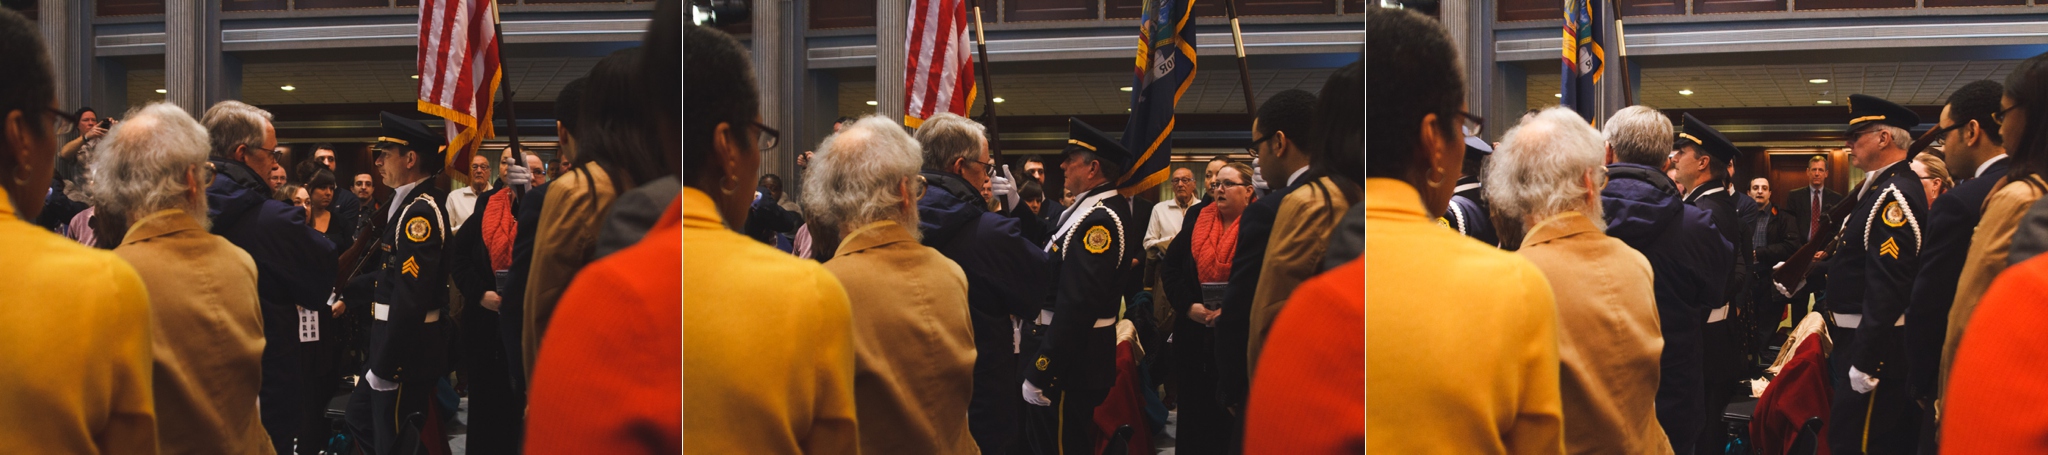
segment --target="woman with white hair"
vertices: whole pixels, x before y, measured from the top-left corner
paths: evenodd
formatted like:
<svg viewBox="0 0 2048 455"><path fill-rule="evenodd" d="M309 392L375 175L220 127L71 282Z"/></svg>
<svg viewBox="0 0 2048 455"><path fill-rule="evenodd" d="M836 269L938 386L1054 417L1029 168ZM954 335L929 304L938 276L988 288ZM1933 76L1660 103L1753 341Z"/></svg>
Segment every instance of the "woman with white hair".
<svg viewBox="0 0 2048 455"><path fill-rule="evenodd" d="M1502 147L1495 151L1484 175L1484 189L1496 213L1516 219L1529 228L1517 252L1543 272L1555 293L1559 325L1557 333L1566 448L1570 453L1673 453L1672 447L1655 414L1662 340L1655 300L1652 269L1646 257L1623 242L1605 234L1600 193L1606 183L1604 138L1572 110L1550 107L1507 132Z"/></svg>
<svg viewBox="0 0 2048 455"><path fill-rule="evenodd" d="M160 449L167 453L268 453L273 447L258 414L257 397L261 383L264 336L257 286L257 269L251 256L225 239L208 232L206 188L213 182L207 130L177 105L159 102L137 109L103 139L90 167L90 190L102 217L115 217L129 227L115 253L134 267L149 292L154 373L152 378Z"/></svg>
<svg viewBox="0 0 2048 455"><path fill-rule="evenodd" d="M920 145L896 123L879 116L867 116L822 141L804 182L803 205L811 223L845 233L825 268L837 277L851 302L855 362L854 393L862 453L973 453L979 450L965 422L972 393L975 352L968 310L968 284L962 268L937 250L920 244L917 204L925 192Z"/></svg>

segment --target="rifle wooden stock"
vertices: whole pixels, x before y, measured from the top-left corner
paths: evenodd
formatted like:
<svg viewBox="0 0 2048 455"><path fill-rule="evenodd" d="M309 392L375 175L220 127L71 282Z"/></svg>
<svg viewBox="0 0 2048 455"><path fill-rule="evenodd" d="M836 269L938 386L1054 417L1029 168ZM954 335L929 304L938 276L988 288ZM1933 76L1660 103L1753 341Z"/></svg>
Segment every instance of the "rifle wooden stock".
<svg viewBox="0 0 2048 455"><path fill-rule="evenodd" d="M372 216L369 220L363 223L356 235L356 240L350 248L338 256L338 272L334 286L336 293L345 288L349 283L359 272L363 265L367 262L369 249L374 247L378 243L385 220L368 212L363 216Z"/></svg>
<svg viewBox="0 0 2048 455"><path fill-rule="evenodd" d="M1846 199L1829 209L1821 221L1827 223L1817 229L1815 236L1804 245L1788 259L1772 274L1772 278L1782 289L1781 294L1795 294L1801 286L1814 260L1814 256L1834 241L1843 222L1857 204L1854 199ZM1906 160L1910 160L1938 138L1930 131L1910 144Z"/></svg>

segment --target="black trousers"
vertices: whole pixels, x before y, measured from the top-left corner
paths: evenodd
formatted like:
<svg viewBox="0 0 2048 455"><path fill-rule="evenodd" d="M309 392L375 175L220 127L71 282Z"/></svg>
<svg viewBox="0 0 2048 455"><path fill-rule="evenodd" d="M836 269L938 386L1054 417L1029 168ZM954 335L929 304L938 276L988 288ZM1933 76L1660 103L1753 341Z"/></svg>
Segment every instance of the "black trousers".
<svg viewBox="0 0 2048 455"><path fill-rule="evenodd" d="M266 305L264 313L266 342L262 358L261 384L259 390L259 417L277 453L292 453L292 440L299 432L303 414L304 370L306 366L301 344L298 340L296 307L286 307L282 310Z"/></svg>
<svg viewBox="0 0 2048 455"><path fill-rule="evenodd" d="M1725 452L1729 426L1723 417L1729 404L1733 400L1744 371L1744 360L1737 337L1741 335L1741 329L1733 318L1702 325L1703 343L1703 369L1705 401L1703 426L1696 442L1695 454L1719 454Z"/></svg>
<svg viewBox="0 0 2048 455"><path fill-rule="evenodd" d="M1191 455L1218 454L1228 453L1230 416L1217 397L1217 369L1214 361L1212 329L1190 321L1177 325L1172 352L1173 373L1177 376L1180 397L1176 425L1176 453Z"/></svg>
<svg viewBox="0 0 2048 455"><path fill-rule="evenodd" d="M1009 327L1002 327L1001 333L985 333L983 329L993 329L993 326L978 326L976 333L978 354L974 365L973 384L968 417L969 431L984 455L999 455L1009 452L1020 430L1019 414L1021 410L1021 380L1018 373L1017 354L1013 352Z"/></svg>
<svg viewBox="0 0 2048 455"><path fill-rule="evenodd" d="M1836 338L1836 350L1839 354L1842 386L1835 389L1828 423L1830 452L1836 454L1914 454L1919 450L1920 420L1921 410L1913 398L1911 387L1904 368L1889 368L1885 371L1869 372L1880 381L1870 392L1859 393L1849 386L1848 374L1851 346L1879 340L1863 340L1855 337L1896 336L1904 333L1898 327L1860 328L1854 337ZM1886 359L1885 365L1897 365L1897 359ZM1867 319L1861 322L1866 325L1875 322Z"/></svg>
<svg viewBox="0 0 2048 455"><path fill-rule="evenodd" d="M1043 392L1052 402L1051 406L1026 405L1025 437L1033 454L1041 455L1091 455L1095 453L1095 448L1107 435L1100 432L1093 421L1094 409L1104 401L1109 393L1107 389Z"/></svg>
<svg viewBox="0 0 2048 455"><path fill-rule="evenodd" d="M314 455L325 449L328 441L335 432L326 417L326 412L331 399L339 393L341 383L340 342L330 335L336 331L323 329L322 340L299 343L301 383L300 391L299 428L296 434L296 442L289 438L272 440L280 454L295 453L302 455Z"/></svg>
<svg viewBox="0 0 2048 455"><path fill-rule="evenodd" d="M467 453L486 454L502 454L519 453L523 437L524 397L513 390L503 345L499 332L499 314L480 307L475 307L463 312L460 332L462 349L461 372L468 385L467 390L469 399Z"/></svg>
<svg viewBox="0 0 2048 455"><path fill-rule="evenodd" d="M444 358L423 358L413 366L414 372L406 376L396 390L380 391L371 388L367 376L357 384L350 397L346 412L346 420L360 447L372 455L406 455L426 452L419 432L431 418L428 414L430 403L436 399L437 384L445 371ZM446 321L422 325L422 342L441 342L445 340ZM421 349L425 352L438 351L434 349Z"/></svg>

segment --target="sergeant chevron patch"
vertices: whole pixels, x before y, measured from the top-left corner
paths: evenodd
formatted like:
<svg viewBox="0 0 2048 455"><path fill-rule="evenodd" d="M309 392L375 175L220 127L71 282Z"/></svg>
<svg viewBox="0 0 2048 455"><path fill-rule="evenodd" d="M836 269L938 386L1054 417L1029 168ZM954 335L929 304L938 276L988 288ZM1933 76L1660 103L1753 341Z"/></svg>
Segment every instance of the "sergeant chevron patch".
<svg viewBox="0 0 2048 455"><path fill-rule="evenodd" d="M401 273L417 278L419 274L419 267L415 260L415 257L408 257L401 267Z"/></svg>
<svg viewBox="0 0 2048 455"><path fill-rule="evenodd" d="M1887 255L1895 259L1899 259L1899 248L1895 241L1895 238L1888 238L1881 246L1879 249L1879 255Z"/></svg>

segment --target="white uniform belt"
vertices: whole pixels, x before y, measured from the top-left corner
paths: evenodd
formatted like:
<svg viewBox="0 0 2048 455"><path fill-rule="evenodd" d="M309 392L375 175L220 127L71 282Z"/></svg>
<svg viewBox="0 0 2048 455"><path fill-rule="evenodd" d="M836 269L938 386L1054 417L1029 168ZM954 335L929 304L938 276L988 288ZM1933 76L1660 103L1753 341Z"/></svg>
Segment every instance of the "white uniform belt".
<svg viewBox="0 0 2048 455"><path fill-rule="evenodd" d="M1039 325L1051 325L1053 318L1053 311L1049 310L1042 310L1035 322ZM1115 324L1116 318L1101 318L1095 320L1093 324L1093 328L1102 328L1109 327Z"/></svg>
<svg viewBox="0 0 2048 455"><path fill-rule="evenodd" d="M375 319L379 321L389 321L390 305L379 303L373 303L373 314ZM437 322L440 318L440 311L432 311L425 315L423 322L428 323Z"/></svg>
<svg viewBox="0 0 2048 455"><path fill-rule="evenodd" d="M1859 327L1862 316L1861 314L1830 313L1834 316L1835 325L1843 328L1854 329Z"/></svg>
<svg viewBox="0 0 2048 455"><path fill-rule="evenodd" d="M1722 306L1711 311L1705 323L1713 323L1722 321L1727 319L1730 307L1727 303Z"/></svg>

